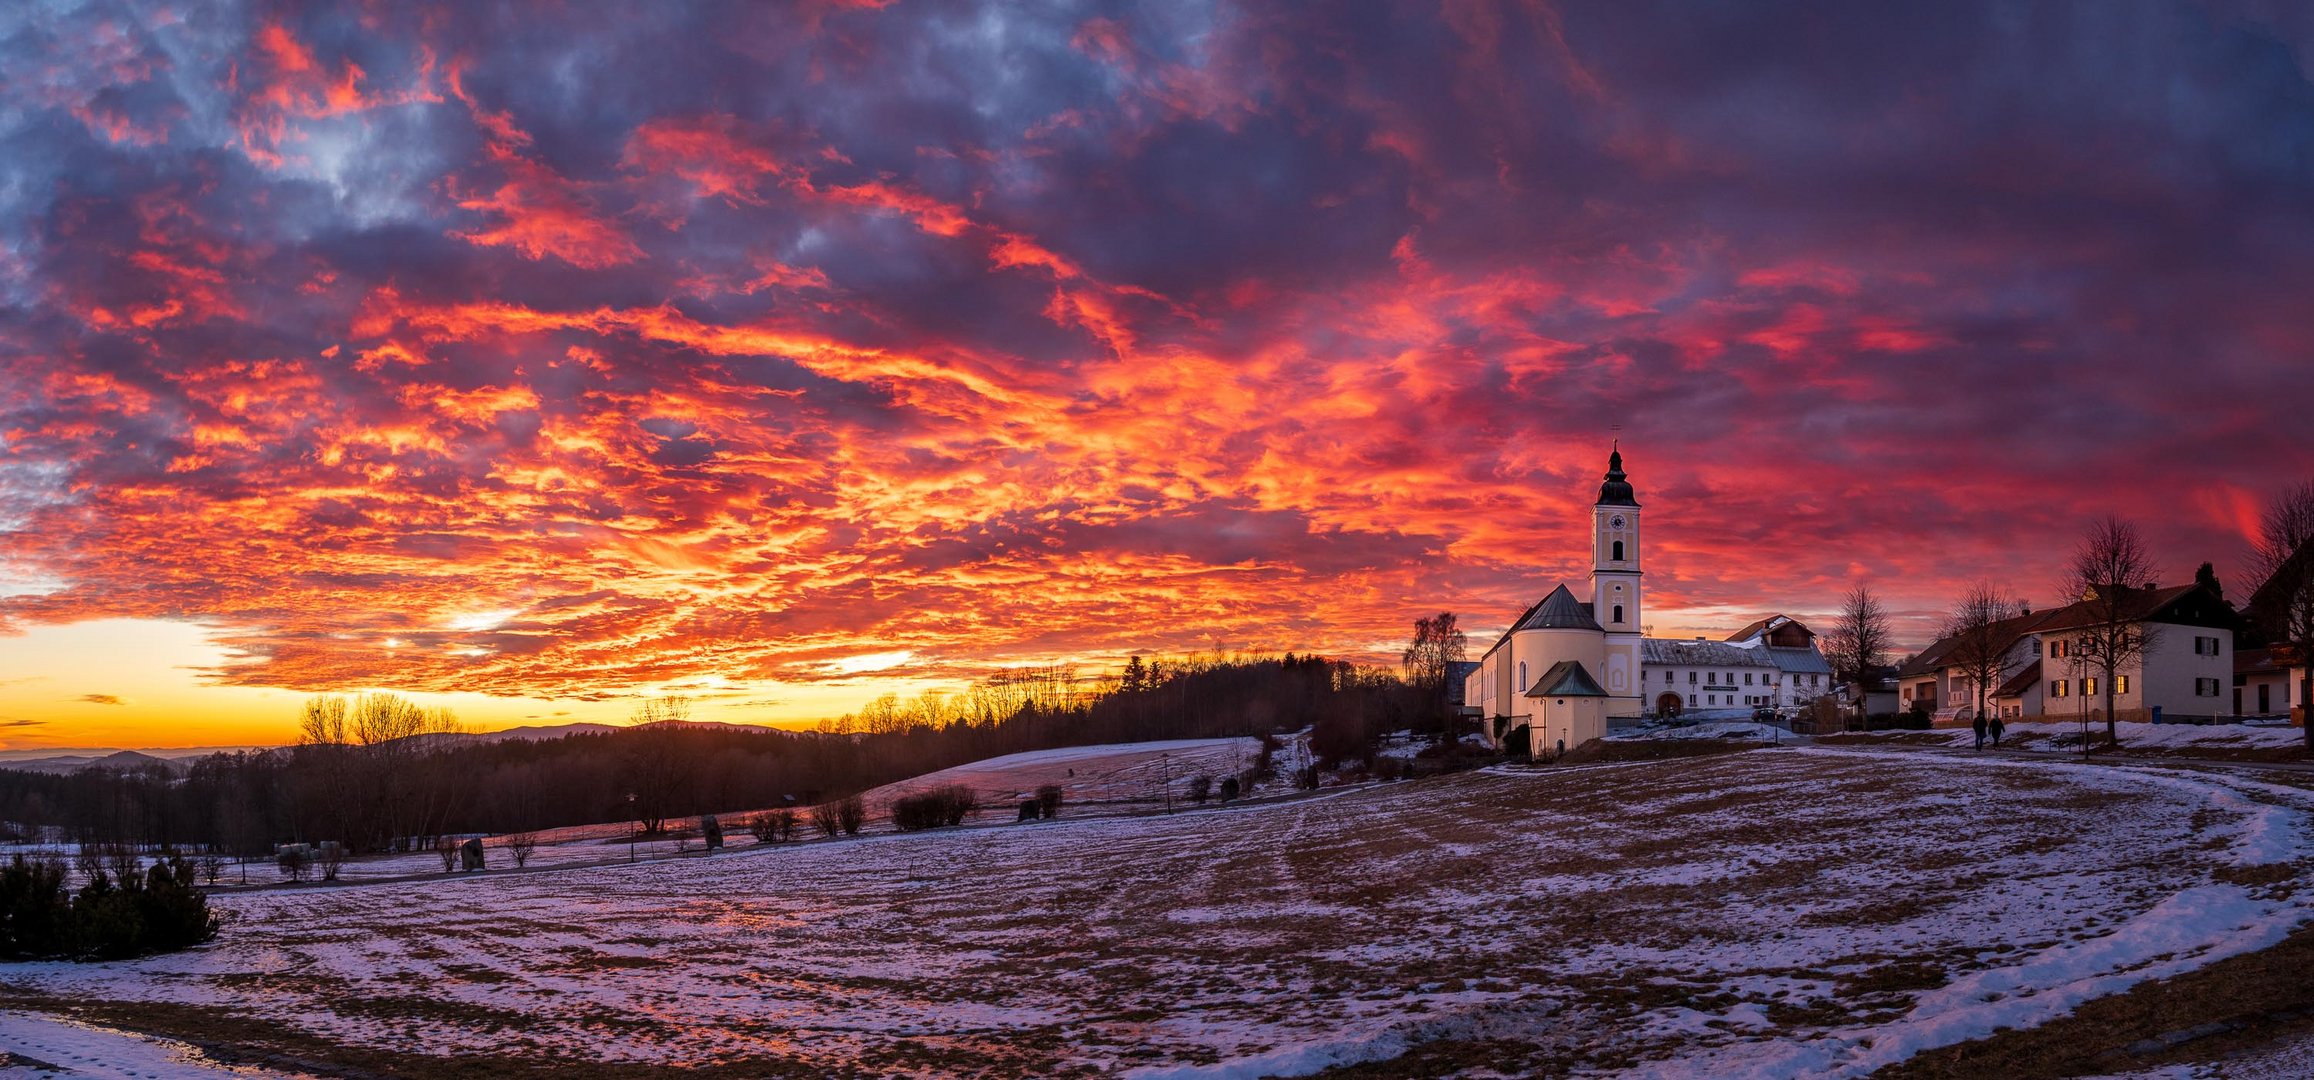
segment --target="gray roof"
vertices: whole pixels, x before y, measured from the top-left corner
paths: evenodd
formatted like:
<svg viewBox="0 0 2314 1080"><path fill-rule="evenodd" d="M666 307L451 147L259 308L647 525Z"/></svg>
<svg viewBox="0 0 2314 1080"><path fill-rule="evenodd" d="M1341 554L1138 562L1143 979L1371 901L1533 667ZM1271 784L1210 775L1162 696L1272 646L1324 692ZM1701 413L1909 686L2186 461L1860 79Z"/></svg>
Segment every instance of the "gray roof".
<svg viewBox="0 0 2314 1080"><path fill-rule="evenodd" d="M1719 642L1678 639L1642 638L1642 664L1701 667L1745 667L1766 668L1777 667L1776 663L1757 650Z"/></svg>
<svg viewBox="0 0 2314 1080"><path fill-rule="evenodd" d="M1565 584L1560 584L1514 629L1519 630L1554 629L1584 629L1599 631L1604 629L1595 621L1591 605L1577 601Z"/></svg>
<svg viewBox="0 0 2314 1080"><path fill-rule="evenodd" d="M1815 674L1833 674L1828 662L1817 650L1811 648L1766 646L1763 650L1781 670L1788 673Z"/></svg>
<svg viewBox="0 0 2314 1080"><path fill-rule="evenodd" d="M1606 693L1578 661L1567 660L1558 662L1548 669L1527 693L1528 697L1607 697Z"/></svg>
<svg viewBox="0 0 2314 1080"><path fill-rule="evenodd" d="M1562 583L1543 599L1532 606L1481 656L1490 655L1510 639L1513 633L1525 630L1550 629L1587 629L1604 632L1594 618L1592 605L1576 601L1567 586Z"/></svg>

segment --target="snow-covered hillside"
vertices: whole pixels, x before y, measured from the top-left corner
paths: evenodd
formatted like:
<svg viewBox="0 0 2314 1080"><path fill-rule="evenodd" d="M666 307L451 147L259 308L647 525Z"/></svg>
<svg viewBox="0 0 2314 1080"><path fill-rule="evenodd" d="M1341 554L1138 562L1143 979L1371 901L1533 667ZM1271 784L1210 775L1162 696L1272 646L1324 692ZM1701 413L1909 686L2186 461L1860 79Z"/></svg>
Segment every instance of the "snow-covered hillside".
<svg viewBox="0 0 2314 1080"><path fill-rule="evenodd" d="M116 1003L115 1022L190 1025L308 1056L354 1046L396 1075L458 1075L459 1058L724 1065L741 1072L1044 1075L1091 1069L1145 1077L1295 1076L1346 1062L1389 1059L1409 1073L1606 1071L1658 1076L1851 1077L1929 1049L2057 1017L2084 1000L2275 942L2314 913L2307 830L2314 794L2261 780L2050 762L1785 749L1644 764L1494 770L1166 816L1103 817L733 851L711 859L222 897L230 922L217 946L133 963L16 965L8 981L65 1002Z"/></svg>
<svg viewBox="0 0 2314 1080"><path fill-rule="evenodd" d="M1131 802L1159 803L1169 790L1175 799L1182 798L1192 777L1202 775L1214 778L1240 773L1254 765L1261 743L1251 737L1069 747L1013 754L958 766L877 788L865 796L871 807L886 806L893 799L934 787L959 783L974 790L988 807L1009 808L1009 800L1027 795L1044 784L1061 785L1067 805ZM1285 767L1293 751L1282 751L1278 766Z"/></svg>

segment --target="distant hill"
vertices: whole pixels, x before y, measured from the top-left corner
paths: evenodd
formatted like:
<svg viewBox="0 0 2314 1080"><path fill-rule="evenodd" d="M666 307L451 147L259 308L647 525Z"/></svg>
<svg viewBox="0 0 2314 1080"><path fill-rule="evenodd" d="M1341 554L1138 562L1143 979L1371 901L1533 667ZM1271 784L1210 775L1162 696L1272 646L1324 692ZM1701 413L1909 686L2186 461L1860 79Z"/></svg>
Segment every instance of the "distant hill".
<svg viewBox="0 0 2314 1080"><path fill-rule="evenodd" d="M444 737L450 739L492 743L511 741L544 741L578 735L596 735L639 729L636 725L607 724L594 722L573 722L556 725L524 726L492 731L462 733ZM763 725L701 721L667 721L639 727L679 727L689 729L794 735L794 731Z"/></svg>
<svg viewBox="0 0 2314 1080"><path fill-rule="evenodd" d="M0 768L39 773L67 774L91 767L123 771L129 771L157 765L177 775L182 775L190 770L189 760L165 758L135 751L115 751L0 760Z"/></svg>
<svg viewBox="0 0 2314 1080"><path fill-rule="evenodd" d="M157 762L180 776L189 771L191 760L212 754L281 748L262 746L222 746L214 747L131 750L112 747L94 748L70 747L0 751L0 769L53 774L67 774L92 765L126 770ZM597 735L632 729L630 725L589 722L572 722L563 724L523 726L505 729L423 737L432 740L487 743L514 741L540 742L576 735ZM795 731L764 725L702 721L667 722L687 728L757 732L790 735Z"/></svg>

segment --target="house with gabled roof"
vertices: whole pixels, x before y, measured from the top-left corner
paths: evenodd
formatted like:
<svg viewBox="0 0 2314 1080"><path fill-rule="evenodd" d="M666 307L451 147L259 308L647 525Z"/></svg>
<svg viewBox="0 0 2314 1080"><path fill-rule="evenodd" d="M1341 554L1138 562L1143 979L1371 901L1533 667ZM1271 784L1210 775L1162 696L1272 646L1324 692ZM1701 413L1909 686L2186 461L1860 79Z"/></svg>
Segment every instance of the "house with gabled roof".
<svg viewBox="0 0 2314 1080"><path fill-rule="evenodd" d="M1788 710L1806 706L1818 697L1838 691L1831 664L1817 646L1815 633L1797 620L1781 614L1770 614L1740 629L1724 639L1732 645L1758 651L1777 667L1775 691L1760 703Z"/></svg>
<svg viewBox="0 0 2314 1080"><path fill-rule="evenodd" d="M1899 666L1897 674L1898 710L1922 710L1938 721L1968 720L1974 718L1977 698L1973 678L1957 661L1960 642L1956 636L1938 639ZM2031 632L2048 614L2029 612L1994 624L1993 638L2001 642L2002 676L1995 690L2008 689L2016 678L2040 659L2040 640Z"/></svg>
<svg viewBox="0 0 2314 1080"><path fill-rule="evenodd" d="M2213 588L2200 582L2166 588L2124 586L2124 613L2148 635L2143 657L2114 674L2114 713L2121 720L2146 720L2158 710L2167 719L2211 719L2234 714L2226 693L2234 673L2232 634L2240 620ZM2082 639L2096 627L2100 606L2086 598L2065 607L2020 615L1994 624L1997 637L2005 641L2000 681L1987 690L1988 710L2009 718L2104 719L2104 674L2087 656ZM1938 721L1963 722L1974 719L1978 698L1969 674L1954 660L1958 639L1947 637L1932 643L1898 669L1899 709L1911 710L1916 704Z"/></svg>
<svg viewBox="0 0 2314 1080"><path fill-rule="evenodd" d="M2292 589L2306 587L2314 568L2314 542L2306 543L2290 555L2252 594L2243 608L2247 639L2266 642L2264 648L2245 649L2235 671L2236 714L2243 715L2289 714L2300 726L2308 723L2307 696L2310 657L2303 656L2288 640L2287 625Z"/></svg>

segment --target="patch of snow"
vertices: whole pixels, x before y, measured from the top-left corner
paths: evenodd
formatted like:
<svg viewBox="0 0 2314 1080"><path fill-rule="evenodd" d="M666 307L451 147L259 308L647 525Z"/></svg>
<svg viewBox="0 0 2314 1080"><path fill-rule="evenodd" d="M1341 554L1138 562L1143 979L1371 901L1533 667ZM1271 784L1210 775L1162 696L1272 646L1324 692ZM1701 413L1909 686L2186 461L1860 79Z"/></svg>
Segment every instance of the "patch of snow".
<svg viewBox="0 0 2314 1080"><path fill-rule="evenodd" d="M190 1045L42 1014L0 1010L0 1077L86 1077L98 1080L147 1080L151 1078L303 1078L298 1074L218 1063Z"/></svg>

